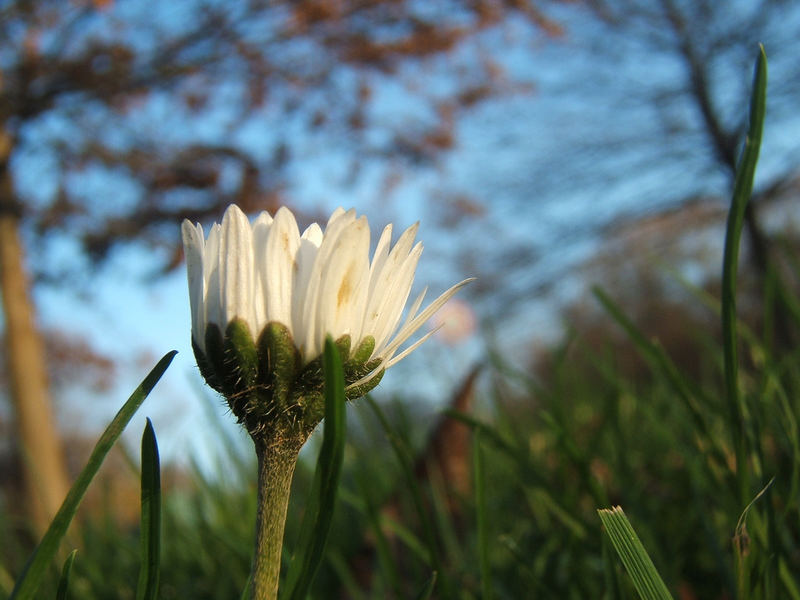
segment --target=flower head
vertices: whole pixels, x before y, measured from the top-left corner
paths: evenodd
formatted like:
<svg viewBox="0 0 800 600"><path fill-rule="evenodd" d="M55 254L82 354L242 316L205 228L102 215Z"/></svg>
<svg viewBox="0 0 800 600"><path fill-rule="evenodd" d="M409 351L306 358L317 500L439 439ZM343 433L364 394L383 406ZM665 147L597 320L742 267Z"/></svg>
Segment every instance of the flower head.
<svg viewBox="0 0 800 600"><path fill-rule="evenodd" d="M273 217L263 211L252 223L236 205L228 207L220 224L213 224L206 239L201 225L183 221L182 232L187 264L192 320L192 343L201 371L210 385L225 395L235 414L252 432L262 429L277 412L310 426L321 419L321 380L320 357L327 334L336 340L344 363L348 397L359 397L377 384L385 369L395 364L428 338L430 333L398 354L400 348L467 280L453 286L420 312L425 290L412 303L401 323L422 248L421 242L414 243L417 225L408 228L391 246L392 226L384 228L370 261L370 232L366 217L339 208L333 212L324 230L316 222L300 234L293 214L284 206Z"/></svg>

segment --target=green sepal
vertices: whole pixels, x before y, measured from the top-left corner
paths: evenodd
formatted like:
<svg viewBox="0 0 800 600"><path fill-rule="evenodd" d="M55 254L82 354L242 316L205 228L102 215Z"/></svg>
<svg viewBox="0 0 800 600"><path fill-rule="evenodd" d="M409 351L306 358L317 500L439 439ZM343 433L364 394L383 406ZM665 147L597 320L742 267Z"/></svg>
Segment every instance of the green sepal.
<svg viewBox="0 0 800 600"><path fill-rule="evenodd" d="M376 386L382 378L385 370L382 366L382 360L376 357L375 359L358 362L354 360L348 362L345 369L345 377L346 385L349 386L370 374L380 369L371 379L355 387L350 388L346 387L346 395L349 400L357 399L364 396ZM369 356L374 348L374 339L367 337L360 345L354 356ZM366 347L364 342L369 343Z"/></svg>
<svg viewBox="0 0 800 600"><path fill-rule="evenodd" d="M339 352L339 355L342 362L346 361L350 355L351 342L351 338L349 334L347 334L342 336L334 342ZM319 358L323 358L324 354L323 355Z"/></svg>
<svg viewBox="0 0 800 600"><path fill-rule="evenodd" d="M303 369L297 379L298 389L296 393L303 396L313 393L318 393L321 399L324 383L324 378L322 364L323 356L320 355L308 363ZM351 340L349 335L343 335L334 342L336 346L343 363L344 363L349 355Z"/></svg>
<svg viewBox="0 0 800 600"><path fill-rule="evenodd" d="M345 393L348 400L354 400L363 397L379 384L382 378L385 373L385 369L381 368L373 377L366 382L352 388L346 388ZM354 382L359 380L354 378Z"/></svg>
<svg viewBox="0 0 800 600"><path fill-rule="evenodd" d="M266 325L255 342L246 322L237 318L229 323L223 337L217 325L209 323L206 328L205 354L193 340L193 349L202 375L211 386L225 397L233 413L253 436L264 435L281 421L310 431L324 418L324 379L321 355L302 367L302 358L286 325L273 321ZM382 379L384 372L381 359L370 359L375 347L375 339L367 335L351 353L352 341L350 335L343 335L334 342L344 365L345 384L350 385L373 373L368 381L345 391L347 399L356 399L371 391Z"/></svg>
<svg viewBox="0 0 800 600"><path fill-rule="evenodd" d="M215 376L215 380L219 387L213 387L227 398L231 396L234 391L228 387L228 379L225 375L226 371L226 365L223 336L219 327L213 323L206 324L205 339L205 356L207 363L211 368Z"/></svg>
<svg viewBox="0 0 800 600"><path fill-rule="evenodd" d="M302 419L305 426L312 429L318 425L324 417L324 392L315 390L304 394L295 396L296 401L302 412Z"/></svg>
<svg viewBox="0 0 800 600"><path fill-rule="evenodd" d="M346 385L351 385L361 379L380 368L382 363L381 359L376 358L365 362L356 363L355 361L348 361L345 370L345 377Z"/></svg>
<svg viewBox="0 0 800 600"><path fill-rule="evenodd" d="M294 341L287 327L280 322L269 322L260 335L258 340L259 366L259 381L266 384L270 401L273 406L284 408L288 403L288 398L301 361L299 352L294 345Z"/></svg>
<svg viewBox="0 0 800 600"><path fill-rule="evenodd" d="M373 336L368 335L361 341L349 360L346 360L344 367L346 373L352 365L362 365L369 360L375 347L375 340Z"/></svg>
<svg viewBox="0 0 800 600"><path fill-rule="evenodd" d="M299 409L304 423L308 427L313 428L324 418L324 378L322 362L324 357L320 355L305 366L295 380L295 386L292 392L292 399ZM349 335L343 335L334 342L343 363L350 354L351 340Z"/></svg>
<svg viewBox="0 0 800 600"><path fill-rule="evenodd" d="M220 393L223 393L223 389L221 383L214 370L213 366L194 339L192 338L191 343L196 361L201 374L210 387Z"/></svg>
<svg viewBox="0 0 800 600"><path fill-rule="evenodd" d="M249 431L251 427L252 414L259 412L258 383L258 353L248 325L243 319L235 318L229 322L226 328L224 342L224 370L221 374L227 393L226 398L231 409L240 422L244 422Z"/></svg>
<svg viewBox="0 0 800 600"><path fill-rule="evenodd" d="M225 360L229 371L224 375L232 379L232 387L239 393L252 389L257 384L258 376L258 353L248 325L242 318L234 318L227 326L224 341Z"/></svg>

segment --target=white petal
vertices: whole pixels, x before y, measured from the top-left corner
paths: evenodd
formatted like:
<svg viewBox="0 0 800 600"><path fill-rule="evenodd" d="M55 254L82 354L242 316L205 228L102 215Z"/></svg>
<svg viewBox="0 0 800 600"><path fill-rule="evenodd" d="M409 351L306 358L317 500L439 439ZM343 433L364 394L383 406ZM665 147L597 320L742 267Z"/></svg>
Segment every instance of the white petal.
<svg viewBox="0 0 800 600"><path fill-rule="evenodd" d="M385 370L396 364L406 357L438 331L444 325L440 325L428 333L398 355L391 358L386 357L382 358L380 362L375 369L365 376L344 388L351 389L363 385L373 378L378 375L381 370Z"/></svg>
<svg viewBox="0 0 800 600"><path fill-rule="evenodd" d="M342 233L346 230L347 226L355 220L355 211L351 210L346 213L338 208L329 221L320 244L301 294L297 294L298 300L302 300L301 305L296 308L293 330L296 334L295 341L299 348L304 360L308 361L321 354L326 332L319 330L321 323L318 317L320 309L320 295L323 279L328 276L328 269L327 265Z"/></svg>
<svg viewBox="0 0 800 600"><path fill-rule="evenodd" d="M408 311L404 327L415 317L421 305L428 290L428 287L426 286L414 301Z"/></svg>
<svg viewBox="0 0 800 600"><path fill-rule="evenodd" d="M323 259L327 259L324 268L319 293L316 322L317 342L321 350L326 335L331 335L335 340L346 333L358 341L367 297L369 278L369 227L366 217L361 217L347 225ZM322 257L325 240L320 251Z"/></svg>
<svg viewBox="0 0 800 600"><path fill-rule="evenodd" d="M393 225L389 224L383 230L377 244L370 267L370 276L371 280L370 287L370 295L372 295L374 286L373 281L377 279L376 274L380 273L389 254Z"/></svg>
<svg viewBox="0 0 800 600"><path fill-rule="evenodd" d="M246 215L235 205L231 205L225 212L222 223L219 256L222 313L223 319L222 327L238 316L247 322L251 329L251 334L256 335L255 311L253 307L253 292L255 281L252 230Z"/></svg>
<svg viewBox="0 0 800 600"><path fill-rule="evenodd" d="M385 362L385 368L387 369L396 364L409 355L443 327L444 324L441 324L436 327L424 335L409 347L405 349L398 355L394 356Z"/></svg>
<svg viewBox="0 0 800 600"><path fill-rule="evenodd" d="M337 207L332 213L330 217L326 226L326 232L328 227L336 220L348 213L352 213L353 217L355 216L355 210L350 208L350 211L345 211L345 209L341 207Z"/></svg>
<svg viewBox="0 0 800 600"><path fill-rule="evenodd" d="M407 300L413 280L417 262L423 246L419 242L409 254L419 224L415 224L405 230L395 245L382 261L376 249L376 256L373 260L370 279L370 292L369 301L364 316L363 335L372 335L375 339L375 352L379 351L394 331L400 318L404 306ZM379 242L379 250L383 250Z"/></svg>
<svg viewBox="0 0 800 600"><path fill-rule="evenodd" d="M437 311L448 300L461 288L475 279L469 278L458 283L447 290L435 300L418 315L410 319L400 330L394 338L381 353L382 357L389 360L396 350Z"/></svg>
<svg viewBox="0 0 800 600"><path fill-rule="evenodd" d="M254 263L256 282L254 288L254 316L259 329L263 329L263 326L268 322L267 309L267 303L261 271L262 267L267 261L267 239L274 220L267 211L262 211L252 225L253 237ZM259 335L260 331L254 335Z"/></svg>
<svg viewBox="0 0 800 600"><path fill-rule="evenodd" d="M316 223L312 223L309 227L308 226L301 236L301 240L307 240L319 248L323 238L323 233L321 227Z"/></svg>
<svg viewBox="0 0 800 600"><path fill-rule="evenodd" d="M285 325L292 331L292 306L297 266L295 262L300 245L300 235L293 213L283 206L276 214L266 240L265 252L258 264L259 274L263 288L267 309L267 321L277 321Z"/></svg>
<svg viewBox="0 0 800 600"><path fill-rule="evenodd" d="M323 239L323 233L318 224L314 223L303 232L300 241L300 246L296 255L297 270L293 294L292 311L292 324L291 329L296 344L303 345L309 328L305 316L307 291L311 275L318 252Z"/></svg>
<svg viewBox="0 0 800 600"><path fill-rule="evenodd" d="M370 334L375 338L376 350L381 348L394 331L400 318L412 285L417 262L422 251L422 246L419 242L410 255L408 251L417 227L413 227L406 231L389 254L381 269L371 274L369 303L364 316L364 335Z"/></svg>
<svg viewBox="0 0 800 600"><path fill-rule="evenodd" d="M266 211L262 211L257 217L253 223L253 230L255 231L256 227L265 226L268 228L272 224L273 220L272 216Z"/></svg>
<svg viewBox="0 0 800 600"><path fill-rule="evenodd" d="M223 318L222 311L219 262L219 253L221 233L221 227L216 222L211 228L204 248L204 261L205 301L205 323L213 323L224 329L225 324Z"/></svg>
<svg viewBox="0 0 800 600"><path fill-rule="evenodd" d="M367 314L371 316L377 313L379 317L371 324L371 333L375 339L376 349L384 346L396 330L411 290L417 265L422 252L422 244L418 243L414 248L411 253L404 257L397 256L403 259L399 264L393 264L383 289L379 289L374 297L380 298L380 303L375 305Z"/></svg>
<svg viewBox="0 0 800 600"><path fill-rule="evenodd" d="M194 226L188 220L184 220L181 228L186 260L192 324L192 337L202 350L204 350L205 322L204 297L204 289L203 254L205 243L202 227L198 224Z"/></svg>
<svg viewBox="0 0 800 600"><path fill-rule="evenodd" d="M425 289L409 307L403 325L398 328L413 282L422 247L421 243L413 244L418 225L407 228L392 248L392 225L384 228L371 261L369 253L370 232L366 217L357 218L355 211L338 208L333 212L324 230L314 223L300 235L293 214L284 207L273 217L263 211L252 224L238 207L231 205L226 211L221 224L214 224L205 240L200 224L182 223L182 234L187 263L193 338L203 348L207 323L214 323L224 330L230 320L239 317L247 322L255 337L270 319L288 326L306 363L321 354L326 334L336 338L348 334L356 345L368 334L375 338L373 357L381 361L380 369L389 368L412 352L431 336L431 331L395 356L401 346L461 287L472 280L466 280L449 289L418 314L425 295ZM352 385L358 385L373 377L374 373Z"/></svg>

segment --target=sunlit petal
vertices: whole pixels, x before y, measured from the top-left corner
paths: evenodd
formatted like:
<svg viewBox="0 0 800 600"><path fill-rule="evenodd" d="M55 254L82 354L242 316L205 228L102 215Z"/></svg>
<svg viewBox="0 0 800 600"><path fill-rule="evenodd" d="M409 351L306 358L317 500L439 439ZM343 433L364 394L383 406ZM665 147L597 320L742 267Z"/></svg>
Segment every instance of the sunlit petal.
<svg viewBox="0 0 800 600"><path fill-rule="evenodd" d="M223 218L220 243L220 277L222 314L225 322L223 325L237 317L244 319L253 331L256 326L253 302L255 279L252 233L252 228L245 214L236 205L231 205L226 211Z"/></svg>
<svg viewBox="0 0 800 600"><path fill-rule="evenodd" d="M265 252L259 258L256 265L260 278L266 302L266 321L277 321L291 327L292 304L296 273L296 260L300 244L300 235L294 216L287 208L283 207L276 214L266 242Z"/></svg>
<svg viewBox="0 0 800 600"><path fill-rule="evenodd" d="M209 323L216 324L223 333L234 318L242 318L248 325L255 341L270 321L284 326L303 363L307 364L320 355L326 336L338 337L350 335L353 348L370 336L374 341L371 359L380 361L381 366L365 379L394 364L414 350L431 335L425 335L404 350L399 350L439 308L469 280L453 286L420 312L425 290L407 307L408 300L423 247L420 242L414 243L418 225L407 228L392 247L392 225L385 226L378 240L374 254L370 259L370 231L366 216L357 217L355 210L335 209L324 228L314 222L300 235L294 215L286 208L281 208L274 216L262 211L251 224L239 207L232 205L226 210L221 224L213 224L205 240L200 224L182 223L182 234L187 263L193 338L204 352L204 335Z"/></svg>
<svg viewBox="0 0 800 600"><path fill-rule="evenodd" d="M203 254L205 243L202 227L198 224L193 226L187 219L182 224L182 237L185 251L192 321L192 329L195 340L202 349L205 332L204 296L205 283L203 269Z"/></svg>

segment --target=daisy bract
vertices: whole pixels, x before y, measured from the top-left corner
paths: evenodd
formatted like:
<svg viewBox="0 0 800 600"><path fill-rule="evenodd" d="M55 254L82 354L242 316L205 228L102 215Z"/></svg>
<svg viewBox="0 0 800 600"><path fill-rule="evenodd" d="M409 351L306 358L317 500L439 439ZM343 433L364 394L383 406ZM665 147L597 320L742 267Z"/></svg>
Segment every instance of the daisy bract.
<svg viewBox="0 0 800 600"><path fill-rule="evenodd" d="M427 339L429 333L401 351L404 344L468 279L450 288L421 311L425 290L406 308L423 244L414 241L417 225L407 228L392 245L392 225L385 226L370 259L370 232L366 216L358 217L354 210L335 209L324 229L315 223L300 234L294 215L284 207L273 216L263 211L252 223L236 205L228 207L220 224L214 224L206 236L201 225L183 221L182 232L187 264L192 320L192 343L199 367L208 384L224 395L236 416L254 437L290 427L309 432L321 421L323 409L321 356L325 338L329 335L335 340L343 360L348 399L362 396L378 383L384 372Z"/></svg>

